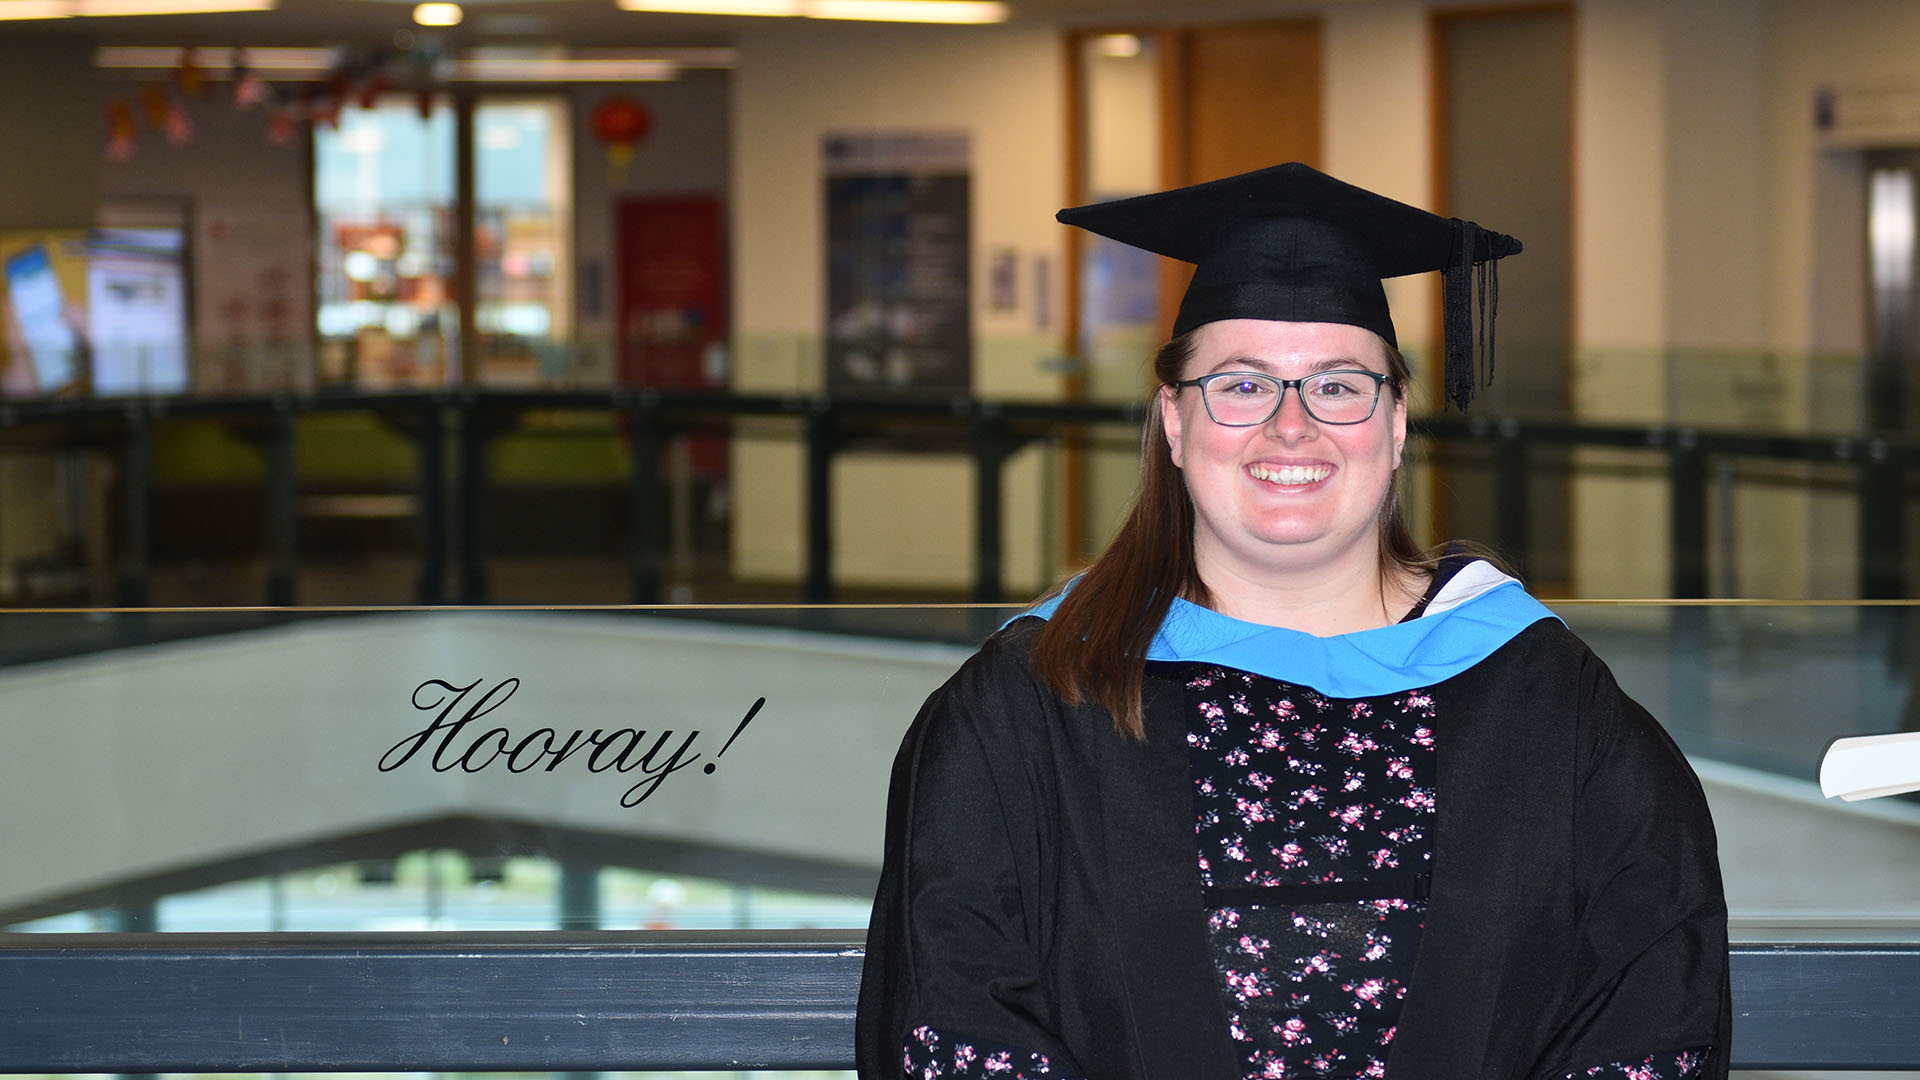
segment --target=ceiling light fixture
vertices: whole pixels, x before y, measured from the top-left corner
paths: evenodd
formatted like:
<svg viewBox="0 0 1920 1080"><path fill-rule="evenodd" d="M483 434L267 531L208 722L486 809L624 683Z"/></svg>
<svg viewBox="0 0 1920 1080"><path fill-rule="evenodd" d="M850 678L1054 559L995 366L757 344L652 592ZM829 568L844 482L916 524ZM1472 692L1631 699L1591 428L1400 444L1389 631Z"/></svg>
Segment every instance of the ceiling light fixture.
<svg viewBox="0 0 1920 1080"><path fill-rule="evenodd" d="M464 13L458 4L445 2L428 2L418 4L413 10L412 16L415 23L422 26L435 27L447 27L457 25L463 20Z"/></svg>
<svg viewBox="0 0 1920 1080"><path fill-rule="evenodd" d="M253 46L245 49L248 66L256 72L275 78L320 78L335 70L340 59L339 51L327 48ZM104 71L145 72L177 70L182 49L178 47L154 46L102 46L95 51L95 67ZM230 72L229 53L224 49L201 48L199 52L201 66L213 77L223 77Z"/></svg>
<svg viewBox="0 0 1920 1080"><path fill-rule="evenodd" d="M81 17L195 14L202 14L273 10L279 0L73 0L74 14Z"/></svg>
<svg viewBox="0 0 1920 1080"><path fill-rule="evenodd" d="M699 69L727 70L738 66L738 50L720 47L660 48L646 49L599 49L577 53L477 48L457 56L443 69L441 77L464 82L516 82L520 83L657 81L674 79L680 71ZM335 49L251 46L244 49L249 68L267 78L293 80L325 79L338 68L343 55ZM95 50L95 68L132 77L178 69L181 52L179 47L131 46L103 46ZM200 48L200 66L213 78L225 77L230 71L230 50Z"/></svg>
<svg viewBox="0 0 1920 1080"><path fill-rule="evenodd" d="M0 3L0 20L32 20L62 18L72 15L71 4L63 0L13 0L7 3Z"/></svg>
<svg viewBox="0 0 1920 1080"><path fill-rule="evenodd" d="M811 0L806 6L805 15L812 18L847 20L913 22L951 24L981 24L1003 22L1007 16L1006 4L987 0Z"/></svg>
<svg viewBox="0 0 1920 1080"><path fill-rule="evenodd" d="M0 20L54 19L76 17L149 16L222 13L273 10L278 0L8 0L0 5Z"/></svg>
<svg viewBox="0 0 1920 1080"><path fill-rule="evenodd" d="M618 0L619 6L625 10L670 13L757 16L797 16L803 13L801 0Z"/></svg>
<svg viewBox="0 0 1920 1080"><path fill-rule="evenodd" d="M680 67L668 59L638 59L470 56L454 61L450 74L453 80L480 82L594 82L671 81L678 77Z"/></svg>
<svg viewBox="0 0 1920 1080"><path fill-rule="evenodd" d="M823 19L953 24L985 24L1005 21L1008 14L1006 5L998 0L617 0L624 10L663 13L799 17Z"/></svg>

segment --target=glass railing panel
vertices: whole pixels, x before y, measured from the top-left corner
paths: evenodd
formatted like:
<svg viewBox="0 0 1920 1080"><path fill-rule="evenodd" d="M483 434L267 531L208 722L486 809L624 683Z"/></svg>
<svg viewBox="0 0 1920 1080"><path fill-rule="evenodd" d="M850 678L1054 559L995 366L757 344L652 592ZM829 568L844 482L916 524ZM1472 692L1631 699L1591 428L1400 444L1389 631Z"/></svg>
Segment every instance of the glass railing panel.
<svg viewBox="0 0 1920 1080"><path fill-rule="evenodd" d="M0 925L23 932L862 928L878 866L886 791L894 750L920 704L1016 606L772 606L747 607L11 612L0 616L0 797L12 822L0 861ZM1817 764L1833 738L1915 729L1920 607L1909 605L1556 603L1553 607L1608 663L1624 688L1666 724L1699 771L1718 820L1730 907L1745 939L1913 939L1920 924L1920 804L1904 797L1849 804L1820 798Z"/></svg>
<svg viewBox="0 0 1920 1080"><path fill-rule="evenodd" d="M1830 743L1841 737L1915 730L1914 672L1920 668L1920 608L1914 605L1562 602L1555 609L1606 660L1624 688L1663 722L1696 766L1714 811L1735 940L1920 940L1920 803L1909 796L1850 802L1822 797L1818 783L1820 761Z"/></svg>
<svg viewBox="0 0 1920 1080"><path fill-rule="evenodd" d="M864 927L877 865L892 754L919 704L1013 608L895 607L852 608L302 610L14 612L0 616L0 724L14 749L0 766L0 796L26 829L10 830L0 875L0 925L25 931L354 931Z"/></svg>

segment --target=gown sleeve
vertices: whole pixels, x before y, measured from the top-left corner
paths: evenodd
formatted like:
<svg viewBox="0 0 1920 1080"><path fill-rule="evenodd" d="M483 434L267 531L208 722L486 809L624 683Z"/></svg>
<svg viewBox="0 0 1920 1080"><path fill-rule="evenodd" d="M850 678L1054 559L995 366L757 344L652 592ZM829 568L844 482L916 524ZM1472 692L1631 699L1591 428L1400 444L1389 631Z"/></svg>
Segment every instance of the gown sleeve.
<svg viewBox="0 0 1920 1080"><path fill-rule="evenodd" d="M1731 1024L1726 917L1713 824L1699 783L1676 745L1648 713L1619 689L1603 665L1589 653L1581 675L1589 725L1578 763L1574 830L1576 895L1579 899L1577 952L1556 1058L1565 1064L1553 1075L1659 1077L1725 1078Z"/></svg>
<svg viewBox="0 0 1920 1080"><path fill-rule="evenodd" d="M1046 822L1045 765L1009 737L1024 722L1040 723L1043 711L1022 663L988 653L977 657L929 699L907 734L894 764L888 803L885 856L869 933L856 1025L856 1060L861 1080L897 1080L901 1077L1069 1078L1079 1073L1060 1044L1054 992L1043 959L1047 913L1041 900Z"/></svg>

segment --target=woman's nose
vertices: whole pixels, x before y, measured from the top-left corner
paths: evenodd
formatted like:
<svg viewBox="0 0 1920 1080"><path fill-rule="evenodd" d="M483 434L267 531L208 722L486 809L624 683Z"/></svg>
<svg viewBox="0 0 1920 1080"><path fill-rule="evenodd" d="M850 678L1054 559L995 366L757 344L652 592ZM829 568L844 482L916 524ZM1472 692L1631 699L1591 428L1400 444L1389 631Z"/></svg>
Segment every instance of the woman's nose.
<svg viewBox="0 0 1920 1080"><path fill-rule="evenodd" d="M1300 387L1283 387L1278 409L1266 424L1269 434L1279 437L1292 439L1301 437L1312 430L1316 422L1306 409Z"/></svg>

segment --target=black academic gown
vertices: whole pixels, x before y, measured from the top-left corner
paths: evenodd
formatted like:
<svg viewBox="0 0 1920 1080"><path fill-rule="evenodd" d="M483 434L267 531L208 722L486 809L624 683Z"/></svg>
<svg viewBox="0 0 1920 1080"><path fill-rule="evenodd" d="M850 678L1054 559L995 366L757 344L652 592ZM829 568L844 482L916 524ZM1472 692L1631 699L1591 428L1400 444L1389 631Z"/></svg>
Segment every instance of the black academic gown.
<svg viewBox="0 0 1920 1080"><path fill-rule="evenodd" d="M1027 666L1026 654L1043 623L1025 617L994 636L924 707L907 734L893 770L885 860L870 929L856 1034L856 1061L863 1080L898 1080L905 1033L924 1023L953 1038L1048 1054L1058 1072L1091 1080L1239 1078L1242 1065L1206 946L1178 665L1150 663L1144 692L1145 742L1121 738L1103 708L1065 706ZM1618 688L1605 666L1557 620L1531 624L1472 667L1434 686L1437 787L1432 889L1424 932L1388 1067L1389 1080L1537 1078L1661 1051L1712 1045L1709 1077L1725 1077L1730 1025L1725 918L1712 826L1698 782L1665 732Z"/></svg>

